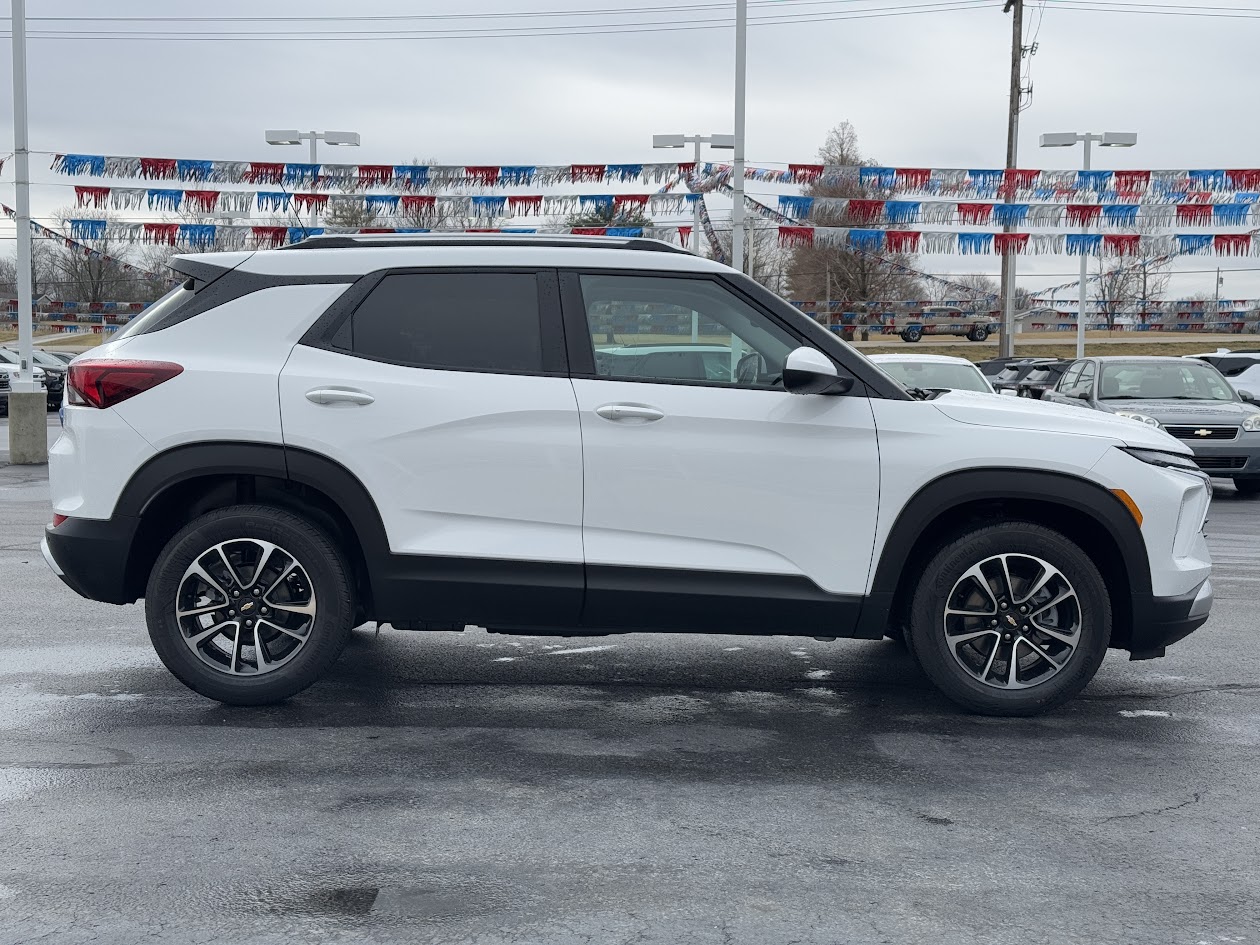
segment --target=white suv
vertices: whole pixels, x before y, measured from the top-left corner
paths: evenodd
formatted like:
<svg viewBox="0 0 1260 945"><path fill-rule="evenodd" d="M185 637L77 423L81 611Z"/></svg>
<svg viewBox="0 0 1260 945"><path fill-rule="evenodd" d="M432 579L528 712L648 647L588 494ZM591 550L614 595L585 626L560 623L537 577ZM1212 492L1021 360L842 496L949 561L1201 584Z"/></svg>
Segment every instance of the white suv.
<svg viewBox="0 0 1260 945"><path fill-rule="evenodd" d="M497 632L557 634L677 631L904 639L924 670L949 697L975 711L1019 716L1063 702L1089 682L1110 645L1148 659L1205 622L1212 599L1204 525L1210 491L1188 448L1159 429L1124 419L974 393L908 391L851 348L748 277L654 241L587 237L319 237L285 250L177 256L171 266L188 280L70 371L63 433L51 450L52 521L43 546L48 564L80 595L121 605L144 597L150 637L168 669L195 691L231 704L261 704L293 696L331 667L354 625L372 620L415 631L481 625ZM675 352L686 344L729 350L729 372L681 355L647 361L598 354L633 343Z"/></svg>

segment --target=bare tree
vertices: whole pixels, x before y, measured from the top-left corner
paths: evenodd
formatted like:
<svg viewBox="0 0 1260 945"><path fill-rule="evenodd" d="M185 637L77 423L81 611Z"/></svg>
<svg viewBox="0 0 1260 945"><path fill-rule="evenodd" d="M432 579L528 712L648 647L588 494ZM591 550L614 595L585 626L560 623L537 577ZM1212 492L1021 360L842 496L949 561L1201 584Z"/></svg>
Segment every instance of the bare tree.
<svg viewBox="0 0 1260 945"><path fill-rule="evenodd" d="M1098 287L1096 295L1100 312L1105 318L1109 329L1114 328L1118 315L1132 311L1141 320L1145 319L1149 302L1161 300L1169 285L1171 257L1159 253L1150 247L1152 241L1139 239L1137 252L1131 255L1108 257L1100 256L1095 264ZM1159 232L1157 228L1146 224L1124 230L1131 235L1148 236Z"/></svg>
<svg viewBox="0 0 1260 945"><path fill-rule="evenodd" d="M791 297L808 300L866 301L920 298L923 290L918 278L899 269L913 262L913 257L904 254L856 252L847 248L815 244L793 247L786 272ZM819 163L850 167L874 165L862 156L856 132L851 123L844 121L832 128L818 154ZM880 199L888 194L862 187L855 178L839 181L818 181L804 186L802 191L805 196ZM835 213L816 209L812 216L814 225L862 227L847 211Z"/></svg>
<svg viewBox="0 0 1260 945"><path fill-rule="evenodd" d="M56 296L62 299L91 303L116 300L128 301L135 282L135 276L124 269L123 264L133 248L129 245L107 236L97 239L75 239L81 246L68 246L54 241L51 248L49 269L56 287ZM81 212L72 208L62 208L53 214L62 230L69 231L69 220ZM113 219L112 215L104 214L97 218L108 222ZM97 251L88 253L82 247Z"/></svg>

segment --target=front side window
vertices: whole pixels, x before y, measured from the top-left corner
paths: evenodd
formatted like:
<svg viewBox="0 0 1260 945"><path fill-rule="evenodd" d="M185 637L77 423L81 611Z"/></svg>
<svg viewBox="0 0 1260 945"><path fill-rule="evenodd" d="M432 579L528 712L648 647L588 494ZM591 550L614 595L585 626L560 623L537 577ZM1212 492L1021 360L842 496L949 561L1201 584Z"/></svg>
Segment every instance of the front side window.
<svg viewBox="0 0 1260 945"><path fill-rule="evenodd" d="M400 273L386 276L355 310L348 323L337 334L333 344L369 358L415 367L503 373L537 373L543 370L538 279L533 273L480 272L476 273Z"/></svg>
<svg viewBox="0 0 1260 945"><path fill-rule="evenodd" d="M1061 393L1066 393L1071 391L1083 368L1084 362L1079 361L1072 364L1060 379L1056 389Z"/></svg>
<svg viewBox="0 0 1260 945"><path fill-rule="evenodd" d="M1086 362L1073 388L1073 391L1079 393L1083 392L1088 394L1092 392L1096 371L1094 362Z"/></svg>
<svg viewBox="0 0 1260 945"><path fill-rule="evenodd" d="M587 322L594 351L597 376L625 380L646 380L781 389L784 361L798 343L768 317L712 280L613 274L583 274L580 281Z"/></svg>

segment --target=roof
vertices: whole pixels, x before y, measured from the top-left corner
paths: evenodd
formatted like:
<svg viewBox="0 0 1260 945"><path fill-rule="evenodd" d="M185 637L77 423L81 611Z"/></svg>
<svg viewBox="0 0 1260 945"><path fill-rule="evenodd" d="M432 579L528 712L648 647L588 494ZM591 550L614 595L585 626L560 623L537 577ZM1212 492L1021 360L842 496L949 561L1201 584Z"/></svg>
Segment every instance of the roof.
<svg viewBox="0 0 1260 945"><path fill-rule="evenodd" d="M907 362L928 363L938 363L961 364L976 367L975 363L962 357L927 354L908 353L904 354L893 353L869 355L869 359L877 363Z"/></svg>
<svg viewBox="0 0 1260 945"><path fill-rule="evenodd" d="M1109 355L1105 356L1090 356L1088 360L1094 360L1105 363L1169 363L1184 364L1185 359L1179 356L1138 356Z"/></svg>
<svg viewBox="0 0 1260 945"><path fill-rule="evenodd" d="M479 234L444 234L405 236L388 234L314 238L296 246L273 250L185 255L175 258L220 267L238 266L240 271L279 275L359 275L386 268L435 267L521 266L656 270L670 272L730 272L730 268L655 240L541 235Z"/></svg>

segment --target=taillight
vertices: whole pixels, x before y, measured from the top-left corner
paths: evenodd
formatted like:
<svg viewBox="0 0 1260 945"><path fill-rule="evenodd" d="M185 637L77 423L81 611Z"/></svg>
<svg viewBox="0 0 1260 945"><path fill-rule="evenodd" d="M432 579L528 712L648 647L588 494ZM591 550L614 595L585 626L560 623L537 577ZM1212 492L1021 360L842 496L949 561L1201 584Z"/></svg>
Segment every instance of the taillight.
<svg viewBox="0 0 1260 945"><path fill-rule="evenodd" d="M67 375L67 399L69 404L103 409L111 407L152 388L182 373L183 366L171 362L130 360L90 360L73 362L69 367Z"/></svg>
<svg viewBox="0 0 1260 945"><path fill-rule="evenodd" d="M52 523L54 528L60 525L66 521L68 517L57 513L53 513L53 519Z"/></svg>

